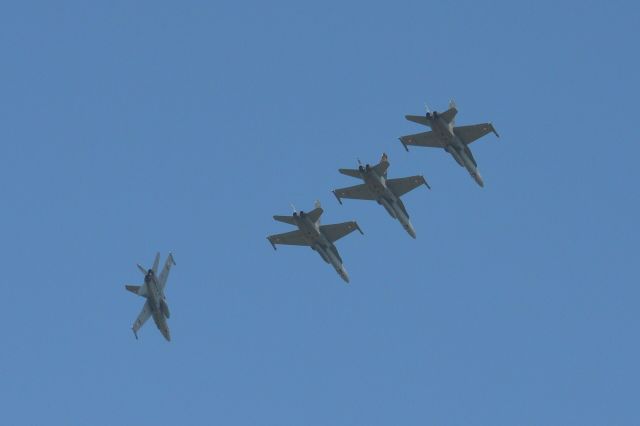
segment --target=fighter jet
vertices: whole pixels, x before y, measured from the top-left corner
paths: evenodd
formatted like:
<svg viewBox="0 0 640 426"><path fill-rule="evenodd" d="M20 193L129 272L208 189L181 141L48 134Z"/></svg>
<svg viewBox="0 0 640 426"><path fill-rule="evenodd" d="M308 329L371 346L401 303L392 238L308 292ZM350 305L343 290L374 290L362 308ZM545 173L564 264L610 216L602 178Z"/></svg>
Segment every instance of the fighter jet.
<svg viewBox="0 0 640 426"><path fill-rule="evenodd" d="M342 205L342 198L366 200L374 200L385 208L392 218L397 219L412 238L416 238L416 233L411 223L406 209L400 197L410 191L423 184L430 188L423 176L416 176L394 179L387 179L387 170L390 164L387 155L383 154L380 162L374 166L359 164L358 169L339 169L339 172L345 175L362 179L364 184L338 189L331 191Z"/></svg>
<svg viewBox="0 0 640 426"><path fill-rule="evenodd" d="M356 230L363 234L363 232L355 221L329 225L320 225L320 217L324 211L316 200L315 209L307 213L302 211L298 213L294 210L293 216L285 216L277 215L273 216L274 220L297 226L298 230L280 234L270 235L267 238L275 250L276 244L308 246L319 254L325 262L331 264L343 280L348 283L349 279L347 272L343 265L343 262L334 244L334 242Z"/></svg>
<svg viewBox="0 0 640 426"><path fill-rule="evenodd" d="M455 103L451 100L448 110L442 113L428 111L425 116L406 115L405 118L410 121L430 127L432 131L399 137L401 142L408 152L408 145L443 148L450 153L459 165L465 167L480 187L484 186L482 178L477 168L477 164L468 146L472 142L491 132L500 137L491 123L486 123L456 127L454 121L457 111Z"/></svg>
<svg viewBox="0 0 640 426"><path fill-rule="evenodd" d="M156 325L167 341L171 340L169 329L166 320L170 317L170 313L165 296L164 291L171 266L176 264L171 252L166 260L162 271L158 277L157 272L161 253L157 253L152 268L147 270L139 264L137 266L145 276L143 285L126 285L125 288L129 291L139 296L146 298L146 301L132 328L134 334L137 340L138 338L137 332L152 315Z"/></svg>

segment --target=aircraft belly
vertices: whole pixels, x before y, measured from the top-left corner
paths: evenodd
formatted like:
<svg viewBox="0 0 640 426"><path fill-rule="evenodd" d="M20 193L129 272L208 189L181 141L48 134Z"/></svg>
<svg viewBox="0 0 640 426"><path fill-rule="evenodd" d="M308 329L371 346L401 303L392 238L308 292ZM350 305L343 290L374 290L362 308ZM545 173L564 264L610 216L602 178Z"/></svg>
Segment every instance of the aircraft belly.
<svg viewBox="0 0 640 426"><path fill-rule="evenodd" d="M379 198L379 202L385 209L389 214L394 220L397 216L392 206L388 201L388 200L383 197Z"/></svg>
<svg viewBox="0 0 640 426"><path fill-rule="evenodd" d="M399 218L404 218L408 221L409 216L404 205L401 200L398 200L394 205L394 209L396 212L396 216Z"/></svg>
<svg viewBox="0 0 640 426"><path fill-rule="evenodd" d="M452 135L450 130L447 126L442 124L438 122L438 124L431 129L438 137L443 147L451 143Z"/></svg>
<svg viewBox="0 0 640 426"><path fill-rule="evenodd" d="M477 163L474 158L472 153L468 146L464 146L464 151L469 160L473 163L475 169L476 167L477 169Z"/></svg>
<svg viewBox="0 0 640 426"><path fill-rule="evenodd" d="M454 159L460 166L464 167L465 165L460 155L456 150L456 149L452 147L448 147L444 149L451 154Z"/></svg>
<svg viewBox="0 0 640 426"><path fill-rule="evenodd" d="M335 263L336 261L338 265L341 265L342 264L342 260L338 252L336 247L332 244L330 246L330 257L334 259Z"/></svg>
<svg viewBox="0 0 640 426"><path fill-rule="evenodd" d="M329 257L328 256L324 247L318 244L315 244L311 246L312 249L317 252L320 256L326 263L330 263Z"/></svg>
<svg viewBox="0 0 640 426"><path fill-rule="evenodd" d="M303 236L309 245L313 245L314 243L318 242L320 234L317 229L314 228L316 227L308 226L300 226L299 229L303 234Z"/></svg>
<svg viewBox="0 0 640 426"><path fill-rule="evenodd" d="M368 180L367 183L368 188L377 198L384 196L386 188L381 182L374 180Z"/></svg>
<svg viewBox="0 0 640 426"><path fill-rule="evenodd" d="M165 338L166 340L170 341L171 339L169 330L166 319L164 315L160 309L155 309L152 316L157 327Z"/></svg>
<svg viewBox="0 0 640 426"><path fill-rule="evenodd" d="M462 157L464 164L465 167L471 175L475 174L476 167L469 157L465 152L461 157Z"/></svg>
<svg viewBox="0 0 640 426"><path fill-rule="evenodd" d="M158 329L162 330L166 324L166 323L165 319L160 310L161 309L155 309L152 311L152 315L155 323Z"/></svg>
<svg viewBox="0 0 640 426"><path fill-rule="evenodd" d="M159 310L157 308L159 304L159 295L156 287L152 284L148 284L148 297L152 311L154 313Z"/></svg>

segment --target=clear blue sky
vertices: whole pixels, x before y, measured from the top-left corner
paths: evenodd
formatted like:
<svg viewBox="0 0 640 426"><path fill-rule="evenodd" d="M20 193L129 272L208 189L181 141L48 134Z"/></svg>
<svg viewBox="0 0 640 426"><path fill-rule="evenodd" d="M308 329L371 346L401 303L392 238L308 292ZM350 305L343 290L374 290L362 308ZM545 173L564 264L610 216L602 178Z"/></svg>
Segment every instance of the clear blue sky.
<svg viewBox="0 0 640 426"><path fill-rule="evenodd" d="M639 425L638 221L640 206L638 186L638 6L633 2L289 2L60 2L5 2L0 7L0 78L1 278L0 423L10 425L228 424L232 425ZM488 136L472 145L486 184L483 190L443 152L417 148L406 154L396 137L421 130L402 116L445 107L451 97L458 101L458 125L492 120L502 137ZM336 170L378 160L383 151L389 154L391 178L424 173L434 190L419 189L404 197L419 239L412 239L376 204L348 200L340 207L329 190L356 183ZM311 207L318 198L325 208L324 223L357 219L366 235L353 234L337 243L353 282L348 286L309 248L283 247L274 253L265 236L290 229L271 216ZM173 342L167 343L150 322L135 341L130 328L143 303L122 286L143 280L134 264L150 264L156 251L173 251L177 262L167 288Z"/></svg>

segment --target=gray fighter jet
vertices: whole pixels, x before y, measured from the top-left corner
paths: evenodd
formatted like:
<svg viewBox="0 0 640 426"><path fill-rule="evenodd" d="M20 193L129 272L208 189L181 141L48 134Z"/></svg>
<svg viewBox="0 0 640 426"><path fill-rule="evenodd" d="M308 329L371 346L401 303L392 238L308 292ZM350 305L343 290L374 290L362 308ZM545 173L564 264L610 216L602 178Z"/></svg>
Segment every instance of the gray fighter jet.
<svg viewBox="0 0 640 426"><path fill-rule="evenodd" d="M432 131L399 137L401 142L408 152L408 145L443 148L450 153L459 165L465 167L480 187L484 186L482 178L477 168L477 164L468 146L472 142L491 132L500 137L491 123L486 123L456 127L454 121L457 111L455 103L451 100L448 110L442 113L434 112L427 112L425 116L406 115L405 118L410 121L430 127Z"/></svg>
<svg viewBox="0 0 640 426"><path fill-rule="evenodd" d="M139 264L137 265L140 270L145 276L143 285L125 285L126 289L139 296L146 298L146 301L132 328L136 339L138 338L137 332L151 315L158 328L167 341L171 340L169 329L166 320L170 317L170 313L165 296L164 291L171 266L176 264L171 252L166 260L162 271L158 277L157 272L161 253L157 253L152 268L147 270Z"/></svg>
<svg viewBox="0 0 640 426"><path fill-rule="evenodd" d="M349 279L348 275L343 265L343 262L335 246L334 242L356 230L363 234L363 232L355 221L329 225L320 225L320 217L324 211L316 200L315 209L309 212L294 212L292 216L281 216L277 215L273 216L274 220L297 226L298 230L280 234L270 235L267 238L275 250L276 244L291 245L308 246L319 254L325 262L331 264L342 279L348 283Z"/></svg>
<svg viewBox="0 0 640 426"><path fill-rule="evenodd" d="M387 179L387 170L390 164L387 155L383 154L380 162L374 166L360 164L358 169L338 169L341 174L362 179L364 184L334 190L333 193L342 205L342 198L366 200L374 200L385 208L392 218L397 219L411 237L416 238L416 233L411 223L406 209L400 197L410 191L423 184L430 188L423 176L416 176L394 179Z"/></svg>

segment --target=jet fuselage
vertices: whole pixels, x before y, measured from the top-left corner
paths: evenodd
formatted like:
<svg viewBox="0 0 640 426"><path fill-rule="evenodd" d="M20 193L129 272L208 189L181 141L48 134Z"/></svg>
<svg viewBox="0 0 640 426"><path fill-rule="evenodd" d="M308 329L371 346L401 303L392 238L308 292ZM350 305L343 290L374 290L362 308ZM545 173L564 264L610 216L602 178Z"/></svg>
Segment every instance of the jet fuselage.
<svg viewBox="0 0 640 426"><path fill-rule="evenodd" d="M303 211L298 214L294 214L296 224L313 250L318 252L324 261L332 265L336 271L344 281L349 282L349 278L346 270L335 246L321 231L318 222L313 222Z"/></svg>
<svg viewBox="0 0 640 426"><path fill-rule="evenodd" d="M397 219L412 238L416 238L416 233L409 219L408 215L400 198L393 193L387 186L385 177L378 174L374 168L361 166L359 170L365 183L368 187L377 196L376 201L385 208L392 218Z"/></svg>
<svg viewBox="0 0 640 426"><path fill-rule="evenodd" d="M427 115L428 122L433 132L437 134L444 143L443 147L455 160L459 165L465 167L469 173L482 188L484 185L482 178L473 160L469 149L453 131L453 123L448 123L435 113L432 115Z"/></svg>
<svg viewBox="0 0 640 426"><path fill-rule="evenodd" d="M149 270L145 276L144 284L146 288L147 298L152 314L152 316L157 327L168 341L171 340L168 326L166 320L168 318L169 314L168 308L165 300L164 293L160 288L157 278L152 270Z"/></svg>

